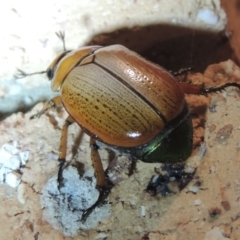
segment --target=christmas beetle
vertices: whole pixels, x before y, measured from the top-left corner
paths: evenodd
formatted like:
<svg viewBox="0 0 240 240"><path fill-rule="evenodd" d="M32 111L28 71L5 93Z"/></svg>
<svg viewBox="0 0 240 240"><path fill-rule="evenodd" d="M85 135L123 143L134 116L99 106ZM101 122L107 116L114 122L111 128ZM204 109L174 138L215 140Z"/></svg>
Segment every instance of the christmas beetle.
<svg viewBox="0 0 240 240"><path fill-rule="evenodd" d="M121 45L105 46L88 46L72 51L64 51L52 62L46 72L51 84L52 91L59 91L59 95L50 100L41 111L32 118L39 116L52 107L63 106L69 114L62 129L59 158L60 164L58 176L59 188L63 182L62 173L66 157L67 135L69 125L75 122L90 136L91 156L100 194L99 200L92 208L104 200L108 194L111 186L106 177L98 151L100 147L108 148L130 156L134 160L139 160L149 163L172 163L184 161L189 157L192 151L192 122L184 96L185 93L198 94L205 94L221 90L230 85L240 87L235 83L229 84L216 88L203 89L203 86L180 83L165 69L144 59L143 57Z"/></svg>

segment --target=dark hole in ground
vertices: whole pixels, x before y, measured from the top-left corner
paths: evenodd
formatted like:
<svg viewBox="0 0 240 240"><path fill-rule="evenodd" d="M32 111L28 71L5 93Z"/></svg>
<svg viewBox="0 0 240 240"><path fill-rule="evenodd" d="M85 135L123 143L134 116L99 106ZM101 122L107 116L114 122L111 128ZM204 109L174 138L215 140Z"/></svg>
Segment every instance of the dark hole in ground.
<svg viewBox="0 0 240 240"><path fill-rule="evenodd" d="M177 71L182 68L193 67L197 71L203 72L209 64L216 63L232 58L233 54L228 40L223 31L221 32L215 33L211 31L203 31L181 27L179 27L168 25L151 25L153 26L140 27L136 27L129 29L126 28L117 30L113 32L100 34L94 37L87 45L101 45L105 46L115 44L121 44L138 53L148 59L164 67L169 70Z"/></svg>

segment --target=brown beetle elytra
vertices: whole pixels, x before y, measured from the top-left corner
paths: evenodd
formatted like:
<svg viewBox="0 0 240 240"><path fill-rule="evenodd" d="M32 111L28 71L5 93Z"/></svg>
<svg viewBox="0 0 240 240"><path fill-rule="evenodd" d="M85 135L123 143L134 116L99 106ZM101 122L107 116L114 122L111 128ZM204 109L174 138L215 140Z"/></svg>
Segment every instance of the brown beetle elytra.
<svg viewBox="0 0 240 240"><path fill-rule="evenodd" d="M63 58L58 64L52 80L52 90L60 90L61 98L63 105L68 112L77 122L81 126L88 131L91 136L107 144L116 146L127 147L135 147L149 142L160 133L166 123L172 120L182 112L185 102L183 93L180 88L174 77L165 70L141 58L136 54L124 47L119 45L116 45L102 48L90 47L72 52Z"/></svg>

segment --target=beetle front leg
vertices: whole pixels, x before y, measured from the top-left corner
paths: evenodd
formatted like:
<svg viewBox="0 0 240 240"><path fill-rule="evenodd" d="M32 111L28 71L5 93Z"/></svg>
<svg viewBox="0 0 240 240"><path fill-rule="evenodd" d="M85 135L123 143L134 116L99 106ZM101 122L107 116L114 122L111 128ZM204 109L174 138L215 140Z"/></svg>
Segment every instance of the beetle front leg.
<svg viewBox="0 0 240 240"><path fill-rule="evenodd" d="M69 125L70 125L76 121L70 116L69 115L66 119L64 124L62 128L61 135L59 151L59 156L58 161L60 162L59 166L58 177L57 182L58 180L58 188L60 189L63 185L63 176L62 176L64 164L65 164L67 151L67 145L68 129Z"/></svg>
<svg viewBox="0 0 240 240"><path fill-rule="evenodd" d="M35 119L33 118L39 117L43 114L48 110L51 108L63 106L62 105L61 97L59 96L55 96L57 97L54 97L44 105L43 109L38 113L30 117L30 119Z"/></svg>
<svg viewBox="0 0 240 240"><path fill-rule="evenodd" d="M107 178L105 174L100 156L98 151L99 147L98 146L93 138L90 139L91 153L91 158L95 173L95 175L97 182L97 187L99 191L100 192L99 197L95 204L89 208L83 213L82 218L82 222L86 222L85 221L87 218L96 207L102 205L105 201L109 194L112 187L112 185L108 179Z"/></svg>

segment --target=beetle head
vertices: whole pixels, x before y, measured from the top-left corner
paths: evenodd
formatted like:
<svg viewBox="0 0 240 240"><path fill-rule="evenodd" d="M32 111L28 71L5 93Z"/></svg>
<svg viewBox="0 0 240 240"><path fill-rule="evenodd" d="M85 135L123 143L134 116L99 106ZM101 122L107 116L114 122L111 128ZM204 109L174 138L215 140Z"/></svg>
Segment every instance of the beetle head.
<svg viewBox="0 0 240 240"><path fill-rule="evenodd" d="M55 74L57 67L59 63L67 54L71 52L72 51L66 51L64 52L63 52L56 57L49 66L46 72L47 76L49 80L53 80L53 78Z"/></svg>
<svg viewBox="0 0 240 240"><path fill-rule="evenodd" d="M100 48L100 46L86 46L88 47L83 47L79 49L72 51L66 51L62 53L57 57L53 61L48 68L46 72L48 77L52 82L52 83L51 87L53 91L60 91L63 82L72 69L79 65L84 58L92 54L93 54L96 49Z"/></svg>

